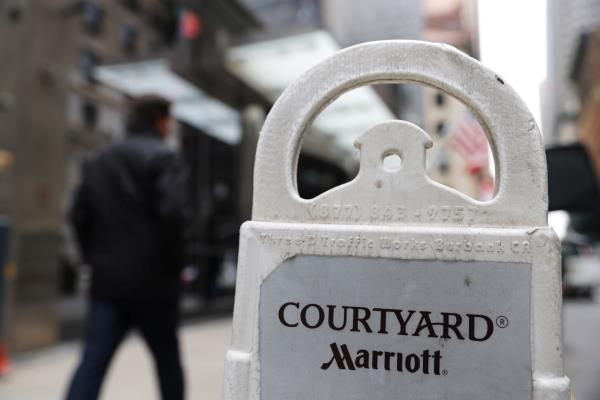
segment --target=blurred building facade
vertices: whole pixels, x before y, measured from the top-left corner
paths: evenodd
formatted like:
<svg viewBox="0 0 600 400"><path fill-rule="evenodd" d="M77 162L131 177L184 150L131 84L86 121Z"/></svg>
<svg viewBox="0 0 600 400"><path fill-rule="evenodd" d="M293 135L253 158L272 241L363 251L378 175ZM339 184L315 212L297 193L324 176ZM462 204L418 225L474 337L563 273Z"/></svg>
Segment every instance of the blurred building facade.
<svg viewBox="0 0 600 400"><path fill-rule="evenodd" d="M55 304L60 242L64 225L62 217L64 177L64 161L66 153L66 122L64 116L64 107L66 99L65 80L61 70L69 54L64 39L73 36L72 26L64 23L59 2L49 1L38 2L7 1L0 3L0 54L3 61L0 70L0 91L3 102L0 118L2 129L0 136L0 148L14 157L14 169L6 174L0 173L3 189L0 195L0 214L8 215L12 223L11 267L5 273L8 279L7 311L4 331L14 348L20 349L52 343L58 336Z"/></svg>
<svg viewBox="0 0 600 400"><path fill-rule="evenodd" d="M580 106L580 109L576 131L578 140L584 144L591 158L595 171L596 176L600 178L600 25L597 25L594 29L581 36L578 48L570 74Z"/></svg>
<svg viewBox="0 0 600 400"><path fill-rule="evenodd" d="M480 200L490 199L494 179L490 176L487 140L481 126L462 102L447 94L431 88L423 88L424 129L433 137L435 145L428 152L428 173L436 180ZM477 2L473 0L461 0L441 1L430 0L424 2L425 22L424 40L435 42L447 43L475 58L479 58L479 48L477 14Z"/></svg>
<svg viewBox="0 0 600 400"><path fill-rule="evenodd" d="M547 81L542 90L542 110L544 134L546 143L552 145L568 145L579 141L586 151L577 158L589 158L595 176L591 178L597 185L600 174L600 129L598 88L600 84L600 45L600 0L584 0L576 2L561 0L548 0L548 72ZM600 213L593 207L585 207L580 210L576 209L569 211L570 223L568 233L576 232L592 239L597 237L597 223ZM568 171L571 165L580 160L568 160L562 170ZM576 191L565 184L566 190ZM582 178L577 184L583 184L586 180ZM593 202L593 195L588 200Z"/></svg>
<svg viewBox="0 0 600 400"><path fill-rule="evenodd" d="M576 124L581 105L571 78L571 72L576 60L576 56L582 35L590 31L600 24L600 0L581 0L576 2L567 0L547 0L548 58L547 83L541 88L542 108L542 124L545 140L548 144L569 142L576 138Z"/></svg>
<svg viewBox="0 0 600 400"><path fill-rule="evenodd" d="M57 303L63 285L70 285L64 275L65 265L71 265L76 256L70 232L65 222L70 193L77 181L79 164L84 154L122 136L122 124L126 106L121 95L94 83L93 68L103 63L117 63L164 56L174 37L173 5L162 1L78 1L34 0L28 1L8 1L0 3L0 55L5 61L0 69L0 97L4 106L0 112L3 133L0 137L0 152L14 157L14 167L8 173L0 173L0 214L8 215L13 225L11 264L7 270L8 279L4 333L15 352L53 343L61 336Z"/></svg>
<svg viewBox="0 0 600 400"><path fill-rule="evenodd" d="M356 0L303 0L299 1L281 0L276 1L258 0L242 0L243 4L256 15L263 25L263 38L288 36L304 32L322 29L330 33L337 44L342 48L368 41L392 39L423 39L424 21L423 1L419 0L375 0L367 2ZM395 115L421 124L423 115L420 90L406 86L377 85L376 91Z"/></svg>
<svg viewBox="0 0 600 400"><path fill-rule="evenodd" d="M5 61L0 68L0 121L6 134L0 135L0 214L10 215L15 225L7 332L14 351L56 342L60 335L57 301L60 293L76 291L80 267L73 240L65 220L71 191L78 182L79 164L89 152L121 138L129 98L146 90L159 92L173 100L181 147L191 175L190 190L193 201L187 238L188 262L204 269L212 280L223 265L235 261L239 223L250 216L253 153L262 119L293 75L280 73L292 64L278 64L287 56L302 71L339 48L371 40L396 39L425 39L448 42L476 57L478 53L475 0L422 1L418 0L239 0L89 0L85 1L51 0L13 1L0 2L0 54ZM430 173L440 181L477 197L473 175L464 180L464 161L449 148L447 139L463 117L461 103L443 93L410 85L377 85L332 105L328 120L318 118L306 136L300 161L299 188L309 198L350 178L357 165L351 142L366 123L397 117L418 123L441 144L432 157ZM3 167L10 156L16 160L14 168Z"/></svg>

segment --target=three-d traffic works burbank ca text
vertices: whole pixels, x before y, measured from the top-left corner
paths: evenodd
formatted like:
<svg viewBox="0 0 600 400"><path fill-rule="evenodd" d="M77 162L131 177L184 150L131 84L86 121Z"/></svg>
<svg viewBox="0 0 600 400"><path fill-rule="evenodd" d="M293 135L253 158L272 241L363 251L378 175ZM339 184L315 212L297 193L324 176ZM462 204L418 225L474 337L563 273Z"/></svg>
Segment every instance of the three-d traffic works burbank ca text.
<svg viewBox="0 0 600 400"><path fill-rule="evenodd" d="M278 312L279 322L288 329L330 329L334 331L345 331L385 335L394 335L463 340L478 342L487 341L494 333L494 322L489 316L477 314L463 314L447 312L434 313L423 310L409 310L386 308L374 308L340 305L303 304L291 301L280 305ZM424 349L411 354L396 352L361 349L352 349L346 344L334 342L329 345L329 354L320 367L323 371L334 367L341 370L380 369L414 374L419 373L430 375L446 375L447 371L441 367L443 357L440 350ZM509 320L504 317L497 317L496 324L500 327Z"/></svg>

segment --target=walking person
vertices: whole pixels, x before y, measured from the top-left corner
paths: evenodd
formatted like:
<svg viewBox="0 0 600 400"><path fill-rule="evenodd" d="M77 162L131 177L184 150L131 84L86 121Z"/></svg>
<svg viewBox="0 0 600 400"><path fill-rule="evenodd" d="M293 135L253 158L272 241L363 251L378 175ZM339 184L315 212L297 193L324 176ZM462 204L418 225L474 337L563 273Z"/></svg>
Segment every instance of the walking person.
<svg viewBox="0 0 600 400"><path fill-rule="evenodd" d="M84 345L81 361L73 377L67 393L66 400L90 400L98 398L105 373L118 346L130 329L137 329L145 340L153 357L163 400L179 400L184 398L184 382L177 334L182 246L181 234L186 198L185 178L180 158L162 142L170 135L169 101L149 94L133 100L125 139L97 152L83 164L81 183L75 195L71 213L71 218L84 262L91 267L92 275Z"/></svg>

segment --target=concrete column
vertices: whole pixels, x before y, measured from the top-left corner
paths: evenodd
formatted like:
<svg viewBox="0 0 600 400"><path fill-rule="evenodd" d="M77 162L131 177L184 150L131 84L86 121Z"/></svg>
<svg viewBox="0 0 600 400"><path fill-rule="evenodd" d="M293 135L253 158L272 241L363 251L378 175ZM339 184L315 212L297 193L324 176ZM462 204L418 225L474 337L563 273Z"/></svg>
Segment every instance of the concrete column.
<svg viewBox="0 0 600 400"><path fill-rule="evenodd" d="M6 213L13 222L12 257L16 273L10 278L6 332L13 352L49 344L58 338L56 311L58 259L62 240L63 214L63 187L66 147L64 60L69 48L70 22L61 12L57 1L31 1L7 1L0 4L0 57L3 61L0 71L0 91L10 103L0 114L3 131L0 147L6 146L7 150L15 155L15 167L10 179L4 182L0 213Z"/></svg>

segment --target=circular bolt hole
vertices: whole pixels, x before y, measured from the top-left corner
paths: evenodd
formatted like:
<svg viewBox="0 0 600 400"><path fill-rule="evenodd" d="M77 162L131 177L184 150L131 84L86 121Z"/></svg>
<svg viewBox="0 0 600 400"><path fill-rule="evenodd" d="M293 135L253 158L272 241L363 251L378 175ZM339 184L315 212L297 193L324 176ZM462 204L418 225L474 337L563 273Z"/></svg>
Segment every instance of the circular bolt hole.
<svg viewBox="0 0 600 400"><path fill-rule="evenodd" d="M383 161L383 168L391 172L397 171L401 168L402 161L399 155L395 153L391 153L393 154L388 154L384 156Z"/></svg>

